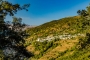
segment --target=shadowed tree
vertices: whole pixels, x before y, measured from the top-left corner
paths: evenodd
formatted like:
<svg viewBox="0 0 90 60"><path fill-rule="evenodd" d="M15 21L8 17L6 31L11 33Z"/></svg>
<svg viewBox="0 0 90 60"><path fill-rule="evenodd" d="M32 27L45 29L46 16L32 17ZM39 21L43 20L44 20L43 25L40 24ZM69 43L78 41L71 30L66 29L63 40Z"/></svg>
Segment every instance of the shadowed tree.
<svg viewBox="0 0 90 60"><path fill-rule="evenodd" d="M22 30L23 27L25 27L25 24L20 23L23 21L21 20L23 19L19 18L14 17L13 19L13 22L9 23L11 22L6 22L4 21L4 17L8 15L13 16L15 16L13 15L17 13L17 11L22 10L26 10L27 12L27 8L28 8L30 4L26 4L22 6L21 6L18 4L13 4L7 1L0 0L0 48L3 52L5 56L5 59L3 60L9 60L7 59L14 60L24 60L24 58L27 58L31 56L32 54L25 49L24 45L23 45L25 40L24 39L25 36L27 36L25 32L25 31Z"/></svg>
<svg viewBox="0 0 90 60"><path fill-rule="evenodd" d="M82 17L89 16L90 18L90 3L86 8L86 9L79 10L77 11L78 15L80 15Z"/></svg>
<svg viewBox="0 0 90 60"><path fill-rule="evenodd" d="M78 15L81 15L79 16L84 17L88 15L86 10L79 10L77 11Z"/></svg>

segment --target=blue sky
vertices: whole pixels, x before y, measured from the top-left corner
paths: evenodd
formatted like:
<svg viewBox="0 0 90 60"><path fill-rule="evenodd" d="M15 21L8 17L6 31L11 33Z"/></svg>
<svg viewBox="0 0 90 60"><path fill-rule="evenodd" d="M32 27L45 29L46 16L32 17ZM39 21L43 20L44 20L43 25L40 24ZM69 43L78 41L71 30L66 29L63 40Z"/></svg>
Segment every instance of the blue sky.
<svg viewBox="0 0 90 60"><path fill-rule="evenodd" d="M28 9L29 11L28 12L24 11L22 11L16 12L18 13L14 15L17 17L21 17L22 18L24 23L31 25L40 25L47 22L54 20L60 19L66 17L73 16L77 15L77 10L81 9L85 9L87 5L88 6L90 2L90 0L7 0L13 3L18 3L22 5L25 4L30 3L31 4L29 8ZM6 20L10 20L11 22L12 18L13 17L8 16L7 15Z"/></svg>

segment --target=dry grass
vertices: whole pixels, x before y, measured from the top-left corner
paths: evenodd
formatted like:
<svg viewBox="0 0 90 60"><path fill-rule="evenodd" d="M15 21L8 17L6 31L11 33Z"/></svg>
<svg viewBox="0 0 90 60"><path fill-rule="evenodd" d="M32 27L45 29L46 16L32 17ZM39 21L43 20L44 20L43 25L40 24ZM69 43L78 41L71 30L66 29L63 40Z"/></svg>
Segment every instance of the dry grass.
<svg viewBox="0 0 90 60"><path fill-rule="evenodd" d="M62 40L57 42L61 44L61 46L58 46L45 54L44 56L39 59L40 60L49 60L51 58L56 58L59 54L59 52L63 52L67 50L72 48L75 44L76 42L77 44L78 40ZM68 54L70 54L74 53L72 52L70 53Z"/></svg>
<svg viewBox="0 0 90 60"><path fill-rule="evenodd" d="M25 48L30 52L34 52L35 48L34 46L30 45L27 47Z"/></svg>

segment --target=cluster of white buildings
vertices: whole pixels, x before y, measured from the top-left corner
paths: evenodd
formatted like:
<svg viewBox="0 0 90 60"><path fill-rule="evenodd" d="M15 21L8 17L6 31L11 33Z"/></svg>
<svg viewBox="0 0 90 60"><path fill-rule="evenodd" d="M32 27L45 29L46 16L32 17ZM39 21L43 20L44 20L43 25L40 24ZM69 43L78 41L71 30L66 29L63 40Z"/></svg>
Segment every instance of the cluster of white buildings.
<svg viewBox="0 0 90 60"><path fill-rule="evenodd" d="M73 35L67 34L66 34L55 36L49 36L45 38L38 38L36 41L42 42L47 41L51 41L56 39L65 40L74 38L78 36L84 36L84 34L79 34L81 33Z"/></svg>

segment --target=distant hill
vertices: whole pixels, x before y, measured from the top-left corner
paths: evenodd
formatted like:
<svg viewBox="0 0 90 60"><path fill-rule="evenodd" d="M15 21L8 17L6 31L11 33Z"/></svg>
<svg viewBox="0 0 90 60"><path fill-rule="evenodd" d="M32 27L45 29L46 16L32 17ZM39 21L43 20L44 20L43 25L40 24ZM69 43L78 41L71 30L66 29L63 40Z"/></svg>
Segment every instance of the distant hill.
<svg viewBox="0 0 90 60"><path fill-rule="evenodd" d="M27 25L22 29L24 30L36 27L37 26L31 25Z"/></svg>

